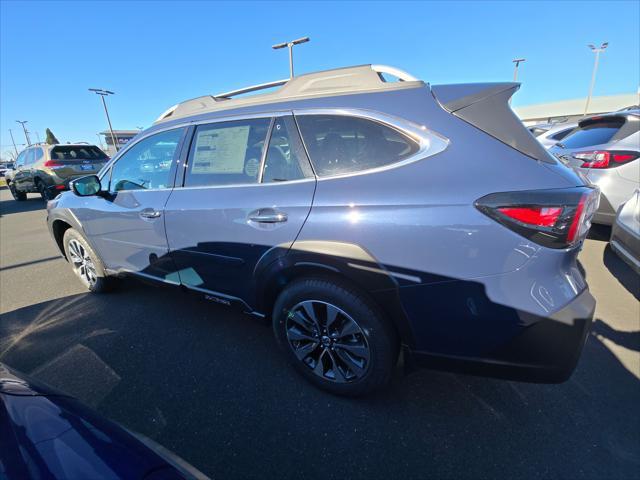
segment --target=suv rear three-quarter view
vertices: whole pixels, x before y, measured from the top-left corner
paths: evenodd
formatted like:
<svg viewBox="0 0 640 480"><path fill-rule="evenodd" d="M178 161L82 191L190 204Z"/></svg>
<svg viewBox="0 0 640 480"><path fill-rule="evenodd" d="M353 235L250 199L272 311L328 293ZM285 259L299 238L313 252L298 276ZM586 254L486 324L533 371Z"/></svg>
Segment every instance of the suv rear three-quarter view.
<svg viewBox="0 0 640 480"><path fill-rule="evenodd" d="M598 204L599 191L586 184L583 178L551 157L514 115L507 102L519 85L514 83L431 86L397 69L371 64L303 75L282 81L183 102L173 107L115 156L98 174L72 181L72 191L48 203L48 225L59 249L90 291L105 292L120 275L129 274L188 289L215 303L234 306L271 322L277 342L291 364L311 382L333 393L351 395L365 394L388 383L401 351L406 363L527 381L558 382L567 379L575 367L591 322L595 304L575 260ZM269 87L278 89L251 96L241 95Z"/></svg>
<svg viewBox="0 0 640 480"><path fill-rule="evenodd" d="M110 159L98 146L86 144L58 144L54 145L42 144L31 145L20 153L15 162L14 168L6 181L14 199L18 201L26 201L28 193L39 193L45 201L53 198L59 193L68 189L69 182L75 178L97 173Z"/></svg>

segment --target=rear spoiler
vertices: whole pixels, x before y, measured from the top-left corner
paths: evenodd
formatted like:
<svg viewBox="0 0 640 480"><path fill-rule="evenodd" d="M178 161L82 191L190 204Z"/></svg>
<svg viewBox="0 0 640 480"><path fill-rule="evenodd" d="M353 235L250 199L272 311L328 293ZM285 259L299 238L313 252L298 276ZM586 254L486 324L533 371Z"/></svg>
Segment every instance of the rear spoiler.
<svg viewBox="0 0 640 480"><path fill-rule="evenodd" d="M555 164L555 160L525 127L509 106L509 99L520 87L520 83L506 82L504 83L491 83L444 85L432 86L431 90L434 97L444 109L486 133L526 155L538 161Z"/></svg>

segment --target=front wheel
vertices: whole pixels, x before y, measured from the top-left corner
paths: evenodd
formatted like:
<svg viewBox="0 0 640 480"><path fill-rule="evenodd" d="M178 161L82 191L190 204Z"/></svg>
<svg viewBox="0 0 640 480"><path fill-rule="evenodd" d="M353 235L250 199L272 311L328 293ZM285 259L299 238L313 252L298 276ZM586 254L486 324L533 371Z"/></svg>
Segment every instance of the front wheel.
<svg viewBox="0 0 640 480"><path fill-rule="evenodd" d="M324 278L308 278L294 282L281 293L276 302L273 314L273 326L277 341L292 365L305 377L317 386L334 394L349 396L363 395L386 385L390 380L398 357L398 339L395 331L376 306L362 294L348 286Z"/></svg>
<svg viewBox="0 0 640 480"><path fill-rule="evenodd" d="M102 266L102 262L86 241L83 236L70 227L65 233L63 239L63 243L66 257L75 273L89 291L93 293L102 293L108 291L111 286L111 279L107 277Z"/></svg>

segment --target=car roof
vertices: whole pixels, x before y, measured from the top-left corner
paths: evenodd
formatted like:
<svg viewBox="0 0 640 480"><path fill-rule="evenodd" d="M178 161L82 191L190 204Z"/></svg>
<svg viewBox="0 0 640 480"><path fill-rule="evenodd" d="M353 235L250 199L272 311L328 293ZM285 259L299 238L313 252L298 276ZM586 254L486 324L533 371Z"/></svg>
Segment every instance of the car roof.
<svg viewBox="0 0 640 480"><path fill-rule="evenodd" d="M225 110L248 106L280 102L287 100L315 97L325 97L348 94L422 87L426 83L397 68L381 65L360 65L304 74L292 78L265 83L215 95L207 95L184 101L173 106L161 114L154 124L203 113ZM273 88L280 86L277 90L246 97L233 98L244 94ZM384 75L398 78L398 82L389 82Z"/></svg>

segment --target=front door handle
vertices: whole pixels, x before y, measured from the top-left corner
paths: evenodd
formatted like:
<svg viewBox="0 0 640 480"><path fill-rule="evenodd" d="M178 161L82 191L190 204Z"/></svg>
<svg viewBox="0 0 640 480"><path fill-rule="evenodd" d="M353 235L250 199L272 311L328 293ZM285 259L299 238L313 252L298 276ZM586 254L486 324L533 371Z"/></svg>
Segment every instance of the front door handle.
<svg viewBox="0 0 640 480"><path fill-rule="evenodd" d="M277 223L286 222L288 218L286 213L277 211L271 208L263 208L250 213L248 217L250 221L261 223Z"/></svg>
<svg viewBox="0 0 640 480"><path fill-rule="evenodd" d="M156 210L150 209L144 209L146 210L142 210L139 214L140 217L147 219L152 219L157 218L161 216L161 212Z"/></svg>

